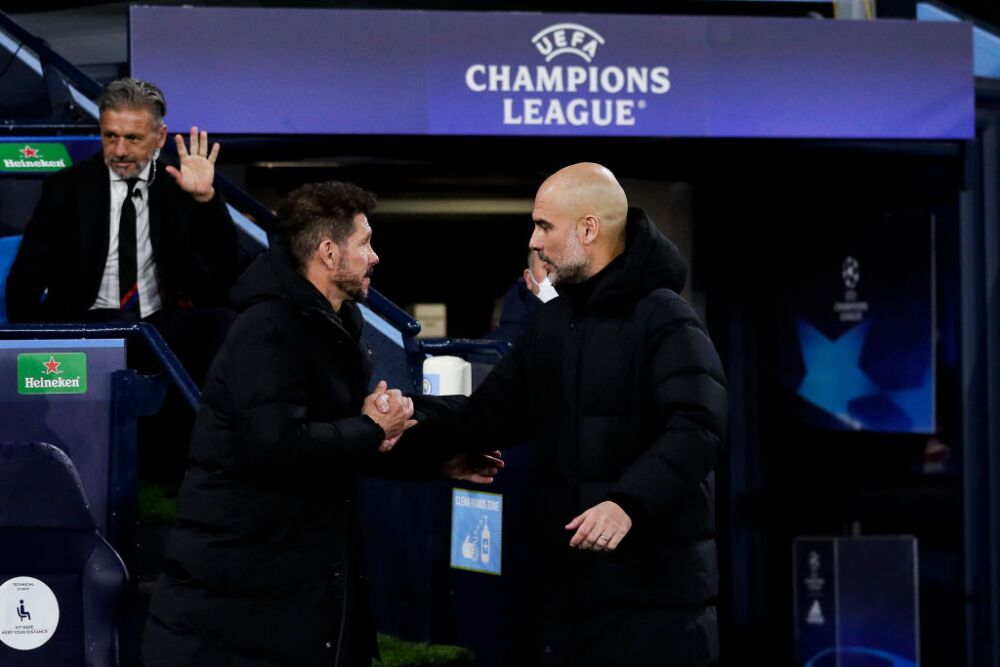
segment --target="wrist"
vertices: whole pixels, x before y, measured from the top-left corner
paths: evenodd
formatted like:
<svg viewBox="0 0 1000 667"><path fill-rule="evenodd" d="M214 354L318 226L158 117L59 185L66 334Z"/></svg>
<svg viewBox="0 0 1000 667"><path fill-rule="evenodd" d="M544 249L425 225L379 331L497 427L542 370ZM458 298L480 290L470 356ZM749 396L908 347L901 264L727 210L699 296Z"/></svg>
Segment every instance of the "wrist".
<svg viewBox="0 0 1000 667"><path fill-rule="evenodd" d="M212 200L215 196L215 190L214 186L211 186L207 193L197 194L192 194L193 198L200 203L206 203Z"/></svg>
<svg viewBox="0 0 1000 667"><path fill-rule="evenodd" d="M385 430L381 424L380 424L368 414L362 413L361 417L368 422L377 428L381 432L381 436L380 441L386 439L386 434Z"/></svg>

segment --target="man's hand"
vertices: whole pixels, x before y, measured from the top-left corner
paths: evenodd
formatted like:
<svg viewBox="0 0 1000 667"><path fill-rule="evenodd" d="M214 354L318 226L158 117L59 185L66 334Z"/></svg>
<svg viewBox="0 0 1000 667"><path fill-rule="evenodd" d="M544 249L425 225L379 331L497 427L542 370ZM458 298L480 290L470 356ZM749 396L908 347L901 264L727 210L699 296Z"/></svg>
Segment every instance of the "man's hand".
<svg viewBox="0 0 1000 667"><path fill-rule="evenodd" d="M452 458L443 465L442 473L452 479L482 484L492 483L495 476L505 465L500 451L494 451L489 453L475 454L464 453Z"/></svg>
<svg viewBox="0 0 1000 667"><path fill-rule="evenodd" d="M583 550L606 551L614 551L632 527L632 520L620 506L612 501L605 501L585 511L564 527L576 531L570 541L569 545Z"/></svg>
<svg viewBox="0 0 1000 667"><path fill-rule="evenodd" d="M362 412L382 427L385 433L385 439L379 447L381 453L389 452L405 431L418 423L411 419L414 411L412 400L403 396L398 389L388 390L385 380L378 382L374 392L367 397L363 403Z"/></svg>
<svg viewBox="0 0 1000 667"><path fill-rule="evenodd" d="M206 130L199 133L197 127L190 127L190 153L184 142L183 137L179 134L174 136L180 163L180 169L167 165L166 170L175 180L182 190L192 195L196 201L203 203L209 201L214 197L215 191L213 185L216 160L220 150L220 144L216 142L209 153L209 144Z"/></svg>

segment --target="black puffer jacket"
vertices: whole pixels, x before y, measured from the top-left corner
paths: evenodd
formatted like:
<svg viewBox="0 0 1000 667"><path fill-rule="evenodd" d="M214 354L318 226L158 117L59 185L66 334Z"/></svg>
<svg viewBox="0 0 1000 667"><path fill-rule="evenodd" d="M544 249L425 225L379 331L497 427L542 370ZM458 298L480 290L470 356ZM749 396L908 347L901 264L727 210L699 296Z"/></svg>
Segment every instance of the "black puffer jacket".
<svg viewBox="0 0 1000 667"><path fill-rule="evenodd" d="M337 314L323 296L295 271L289 253L277 246L256 260L234 288L234 299L241 312L209 372L191 444L188 469L180 493L177 525L172 534L165 569L152 601L144 649L148 665L369 665L374 649L374 631L362 572L356 486L359 470L374 457L385 432L360 412L370 378L370 360L360 341L362 318L354 304L346 301Z"/></svg>
<svg viewBox="0 0 1000 667"><path fill-rule="evenodd" d="M714 346L692 308L678 295L687 271L674 245L638 209L629 209L625 252L598 274L580 285L557 286L562 296L542 306L532 326L469 399L451 436L486 448L531 439L538 464L539 519L538 556L545 629L543 661L571 665L696 665L708 663L718 652L714 605L718 582L714 530L714 469L721 459L726 428L727 396L724 374ZM616 500L633 517L634 527L614 553L581 552L567 547L571 533L563 528L574 516L607 499ZM455 425L454 412L460 402L420 400L429 425ZM450 420L434 415L445 403Z"/></svg>

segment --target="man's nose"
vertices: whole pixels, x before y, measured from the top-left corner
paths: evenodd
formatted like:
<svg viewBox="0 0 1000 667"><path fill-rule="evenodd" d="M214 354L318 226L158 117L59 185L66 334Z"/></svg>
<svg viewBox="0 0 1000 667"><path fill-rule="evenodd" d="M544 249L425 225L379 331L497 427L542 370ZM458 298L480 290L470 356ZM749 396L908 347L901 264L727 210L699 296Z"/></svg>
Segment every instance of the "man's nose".
<svg viewBox="0 0 1000 667"><path fill-rule="evenodd" d="M540 235L537 229L533 231L531 236L529 240L529 250L537 252L541 250L541 240Z"/></svg>
<svg viewBox="0 0 1000 667"><path fill-rule="evenodd" d="M372 251L370 257L370 264L373 266L378 264L380 260L380 259L377 253L373 250Z"/></svg>
<svg viewBox="0 0 1000 667"><path fill-rule="evenodd" d="M127 150L128 146L126 141L123 137L115 141L114 148L115 155L122 156L127 155Z"/></svg>

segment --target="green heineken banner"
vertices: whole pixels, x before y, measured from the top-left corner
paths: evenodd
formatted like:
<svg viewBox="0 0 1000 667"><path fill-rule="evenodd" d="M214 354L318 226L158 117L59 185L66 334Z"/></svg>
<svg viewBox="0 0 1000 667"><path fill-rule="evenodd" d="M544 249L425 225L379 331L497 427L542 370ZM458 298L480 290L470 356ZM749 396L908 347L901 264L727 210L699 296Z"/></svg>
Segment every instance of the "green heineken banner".
<svg viewBox="0 0 1000 667"><path fill-rule="evenodd" d="M72 165L72 161L66 147L63 143L50 143L6 142L0 144L0 172L23 172L32 173L57 171Z"/></svg>
<svg viewBox="0 0 1000 667"><path fill-rule="evenodd" d="M18 394L79 394L87 392L87 358L84 352L52 352L50 353L22 353L17 356L18 386Z"/></svg>
<svg viewBox="0 0 1000 667"><path fill-rule="evenodd" d="M102 531L108 528L109 500L109 473L112 460L110 445L112 437L112 374L126 365L124 341L119 339L90 339L86 340L0 340L0 422L4 441L46 442L61 448L73 462L79 474L95 520Z"/></svg>

